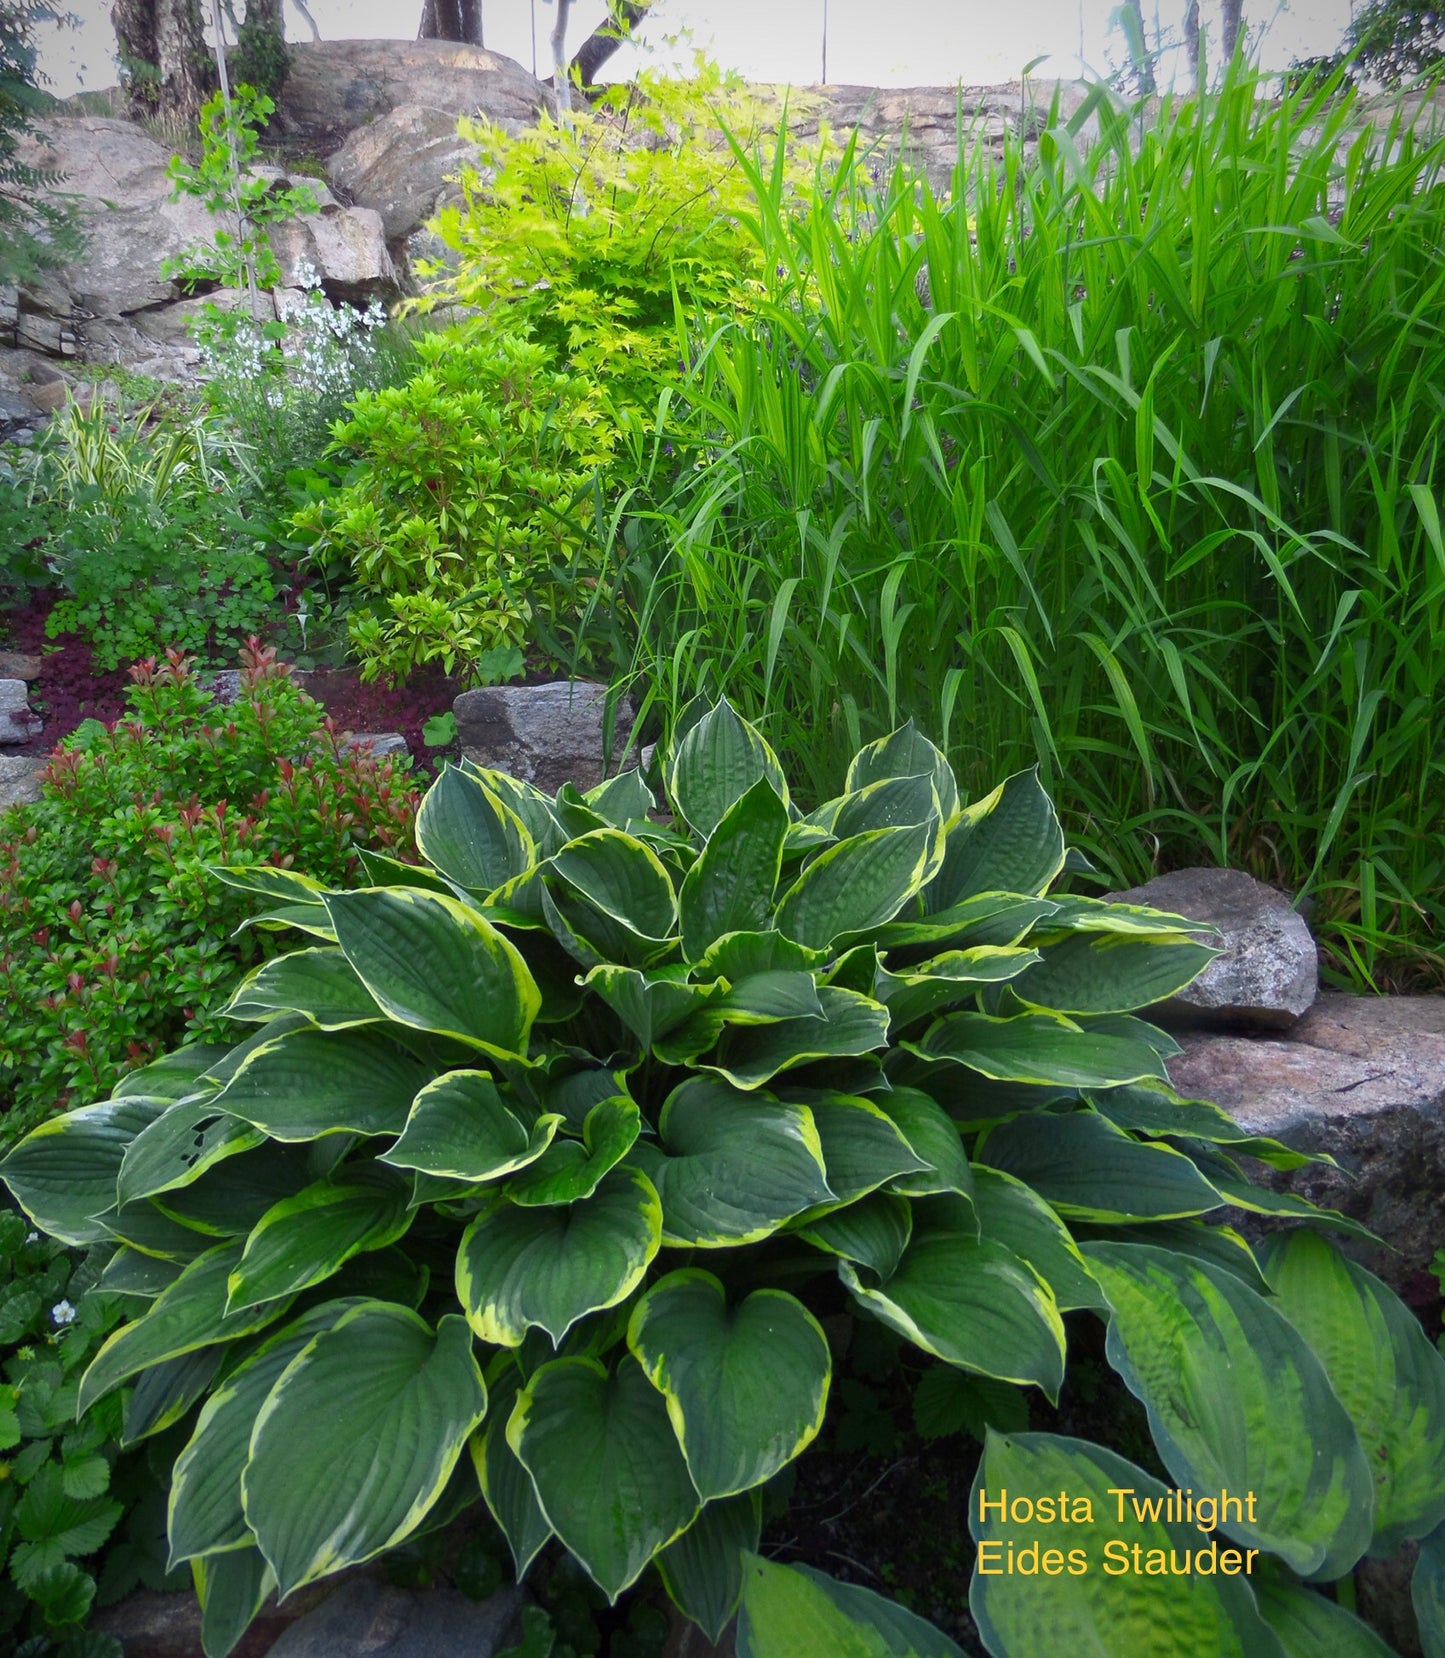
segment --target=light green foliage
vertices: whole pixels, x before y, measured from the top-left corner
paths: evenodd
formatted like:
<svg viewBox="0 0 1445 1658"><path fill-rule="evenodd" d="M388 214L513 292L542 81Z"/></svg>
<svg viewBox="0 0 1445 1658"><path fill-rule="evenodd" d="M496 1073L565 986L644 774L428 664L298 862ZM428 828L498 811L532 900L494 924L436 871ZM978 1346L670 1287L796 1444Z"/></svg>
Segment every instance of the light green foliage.
<svg viewBox="0 0 1445 1658"><path fill-rule="evenodd" d="M615 539L614 600L631 622L641 679L667 713L697 693L726 694L767 729L814 800L834 791L851 750L910 716L938 736L970 789L1037 761L1079 845L1125 884L1166 863L1229 862L1317 897L1316 922L1335 972L1442 982L1442 824L1431 713L1442 697L1445 567L1439 462L1445 212L1445 141L1403 110L1358 133L1355 101L1318 85L1274 99L1238 70L1216 95L1135 109L1096 87L1077 113L1043 109L1037 152L964 129L950 193L897 168L871 183L857 169L820 175L806 216L794 213L773 152L749 163L766 296L724 326L673 403L680 434L705 419L704 465L651 473L644 510Z"/></svg>
<svg viewBox="0 0 1445 1658"><path fill-rule="evenodd" d="M346 562L359 592L349 622L365 676L397 678L430 661L463 678L485 678L485 654L519 646L539 627L566 627L558 613L560 582L586 563L593 477L612 451L615 435L594 382L557 368L545 348L509 330L488 330L469 324L424 336L415 343L420 369L405 384L358 395L349 418L335 428L335 449L354 463L346 484L299 511L295 526L312 537L315 558Z"/></svg>
<svg viewBox="0 0 1445 1658"><path fill-rule="evenodd" d="M765 106L736 78L699 58L694 78L671 81L644 71L634 83L608 88L593 108L575 110L566 126L548 120L515 134L483 120L463 120L460 130L479 147L478 164L461 171L462 203L441 212L433 226L454 257L436 270L428 301L484 307L487 327L506 332L524 323L556 363L596 382L617 422L651 421L661 388L691 356L688 331L749 307L758 292L763 252L743 222L754 209L752 186L723 129L748 142L766 121ZM800 151L791 177L800 183L809 161Z"/></svg>
<svg viewBox="0 0 1445 1658"><path fill-rule="evenodd" d="M819 1314L839 1292L976 1388L960 1399L933 1381L919 1412L934 1428L1017 1419L1024 1388L1056 1397L1065 1364L1067 1307L1110 1319L1109 1358L1149 1406L1162 1456L1205 1485L1221 1467L1259 1489L1247 1541L1277 1544L1300 1568L1346 1571L1369 1545L1434 1526L1440 1356L1405 1333L1383 1286L1339 1297L1328 1244L1290 1245L1291 1293L1277 1303L1246 1245L1207 1224L1253 1191L1229 1154L1241 1132L1224 1116L1163 1082L1164 1033L1120 1013L1063 1012L1041 1001L1080 936L1113 942L1093 966L1106 1007L1181 987L1198 968L1181 917L1051 894L1066 860L1058 819L1032 771L965 806L941 753L907 726L854 757L845 794L802 818L765 738L725 704L690 709L662 764L671 823L660 824L638 772L550 798L499 771L446 767L416 820L422 868L369 856L370 887L345 891L258 866L221 873L304 934L302 948L261 966L235 994L230 1013L255 1028L240 1044L136 1072L121 1096L51 1122L14 1148L0 1174L37 1223L71 1242L132 1241L169 1265L151 1310L113 1335L85 1374L83 1400L208 1354L231 1359L176 1468L169 1535L207 1598L212 1658L227 1650L274 1579L282 1593L395 1545L477 1483L522 1572L552 1537L614 1601L655 1560L676 1603L715 1637L742 1598L741 1652L795 1655L798 1621L818 1620L859 1654L952 1651L916 1620L857 1591L738 1560L756 1542L759 1492L818 1435L835 1374ZM1363 1318L1403 1356L1367 1388L1308 1343ZM1194 1606L1200 1630L1265 1629L1242 1581ZM994 1628L1037 1626L1038 1579L1007 1578L988 1592ZM1094 1593L1068 1614L1108 1652L1139 1606ZM1356 1423L1388 1421L1390 1503L1378 1508ZM1029 1126L1103 1141L1107 1155L1047 1160ZM1098 1448L1040 1438L1095 1482L1127 1466ZM1127 1238L1162 1214L1143 1242L1074 1242L1079 1224L1113 1222ZM768 846L735 892L739 823ZM1290 1158L1282 1146L1250 1138L1252 1155ZM1302 1204L1313 1227L1343 1223Z"/></svg>
<svg viewBox="0 0 1445 1658"><path fill-rule="evenodd" d="M162 274L185 283L215 282L228 287L279 287L283 275L265 233L265 225L319 210L318 198L308 185L277 190L272 180L247 173L259 156L259 133L275 110L274 100L244 83L232 88L229 113L221 93L208 100L200 110L201 161L194 164L174 155L166 171L173 184L173 200L184 195L198 199L216 218L234 220L235 229L218 224L210 244L193 244L162 264Z"/></svg>

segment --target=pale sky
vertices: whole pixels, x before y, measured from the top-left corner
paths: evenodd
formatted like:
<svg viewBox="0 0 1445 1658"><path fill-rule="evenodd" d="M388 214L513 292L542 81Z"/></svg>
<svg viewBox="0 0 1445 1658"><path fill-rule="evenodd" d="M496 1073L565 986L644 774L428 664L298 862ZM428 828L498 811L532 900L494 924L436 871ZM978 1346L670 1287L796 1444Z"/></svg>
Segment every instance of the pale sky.
<svg viewBox="0 0 1445 1658"><path fill-rule="evenodd" d="M1118 0L658 0L640 32L654 63L667 65L669 37L685 35L724 65L754 80L813 84L820 79L826 14L828 81L872 85L987 83L1014 79L1029 60L1047 57L1035 73L1072 78L1083 67L1101 73L1125 55L1122 36L1111 22ZM1335 49L1349 20L1352 0L1244 0L1245 21L1260 38L1259 57L1266 67L1283 68L1296 58ZM68 0L81 25L48 39L42 61L57 94L115 84L109 0ZM309 0L309 7L324 38L414 38L422 0ZM548 38L556 12L548 0L483 0L486 45L532 67L534 29L538 71L548 75ZM1177 39L1186 0L1144 0L1145 17ZM569 42L574 48L604 16L603 0L575 0ZM641 55L628 48L612 59L610 75L629 76ZM307 25L287 0L288 35L309 40ZM1200 0L1204 25L1218 35L1218 0Z"/></svg>

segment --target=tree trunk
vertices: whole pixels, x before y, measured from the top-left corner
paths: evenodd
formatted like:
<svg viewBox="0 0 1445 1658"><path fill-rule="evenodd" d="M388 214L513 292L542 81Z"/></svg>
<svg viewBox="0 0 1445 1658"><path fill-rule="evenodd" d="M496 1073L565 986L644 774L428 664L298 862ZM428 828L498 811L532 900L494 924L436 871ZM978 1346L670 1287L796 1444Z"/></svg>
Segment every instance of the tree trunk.
<svg viewBox="0 0 1445 1658"><path fill-rule="evenodd" d="M1227 65L1232 60L1241 38L1242 14L1242 0L1222 0L1222 23L1221 46L1224 61Z"/></svg>
<svg viewBox="0 0 1445 1658"><path fill-rule="evenodd" d="M601 68L630 36L649 9L654 0L609 0L609 19L584 42L572 59L571 66L584 89L592 87Z"/></svg>
<svg viewBox="0 0 1445 1658"><path fill-rule="evenodd" d="M111 16L118 44L129 112L134 118L161 116L193 122L214 85L214 75L204 38L197 0L114 0Z"/></svg>
<svg viewBox="0 0 1445 1658"><path fill-rule="evenodd" d="M1184 21L1184 37L1196 93L1202 93L1207 85L1207 65L1205 61L1198 0L1188 0Z"/></svg>
<svg viewBox="0 0 1445 1658"><path fill-rule="evenodd" d="M418 38L457 41L484 48L483 0L425 0Z"/></svg>
<svg viewBox="0 0 1445 1658"><path fill-rule="evenodd" d="M566 36L571 0L555 0L557 17L550 41L553 65L553 84L559 110L565 124L570 124L569 119L571 107L571 82L566 51Z"/></svg>
<svg viewBox="0 0 1445 1658"><path fill-rule="evenodd" d="M1141 95L1147 97L1155 95L1157 91L1152 59L1149 54L1141 0L1124 0L1123 9L1127 15L1125 19L1125 29Z"/></svg>
<svg viewBox="0 0 1445 1658"><path fill-rule="evenodd" d="M237 32L237 46L233 57L232 78L238 83L245 83L274 98L279 92L290 66L290 56L285 41L283 10L283 0L246 0L245 17Z"/></svg>

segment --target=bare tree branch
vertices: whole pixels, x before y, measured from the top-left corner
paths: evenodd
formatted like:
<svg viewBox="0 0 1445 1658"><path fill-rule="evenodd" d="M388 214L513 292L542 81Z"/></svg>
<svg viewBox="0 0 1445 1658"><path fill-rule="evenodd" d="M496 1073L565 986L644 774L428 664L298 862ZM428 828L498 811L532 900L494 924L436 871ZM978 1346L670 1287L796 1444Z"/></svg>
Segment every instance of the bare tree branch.
<svg viewBox="0 0 1445 1658"><path fill-rule="evenodd" d="M595 86L597 73L632 34L655 0L609 0L607 21L583 42L571 61L571 68L583 88Z"/></svg>

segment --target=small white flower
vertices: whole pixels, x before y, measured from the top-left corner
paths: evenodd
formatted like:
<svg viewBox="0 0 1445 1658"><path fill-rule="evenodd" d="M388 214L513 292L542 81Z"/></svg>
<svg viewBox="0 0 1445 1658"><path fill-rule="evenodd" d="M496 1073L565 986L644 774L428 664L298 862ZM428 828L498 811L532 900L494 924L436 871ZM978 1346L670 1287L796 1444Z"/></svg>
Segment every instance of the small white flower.
<svg viewBox="0 0 1445 1658"><path fill-rule="evenodd" d="M28 1244L38 1242L39 1233L35 1231L31 1231L26 1236L25 1242Z"/></svg>
<svg viewBox="0 0 1445 1658"><path fill-rule="evenodd" d="M76 1309L68 1299L62 1299L51 1308L51 1316L54 1323L58 1326L66 1326L73 1322L76 1315Z"/></svg>

